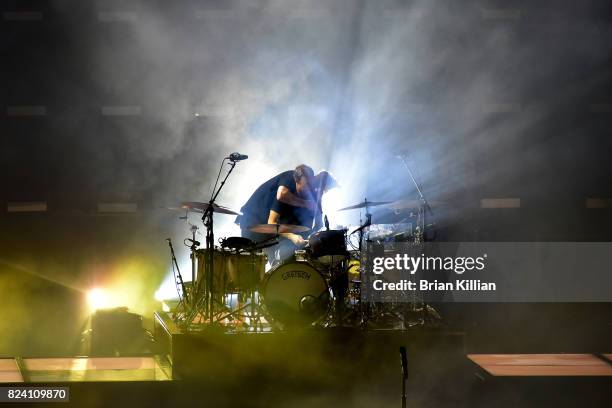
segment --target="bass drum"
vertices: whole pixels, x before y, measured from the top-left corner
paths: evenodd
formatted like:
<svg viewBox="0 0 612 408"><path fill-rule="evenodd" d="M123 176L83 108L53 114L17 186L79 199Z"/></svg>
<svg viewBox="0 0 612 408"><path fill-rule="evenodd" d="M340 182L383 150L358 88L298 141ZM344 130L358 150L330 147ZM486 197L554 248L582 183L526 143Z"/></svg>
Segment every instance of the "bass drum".
<svg viewBox="0 0 612 408"><path fill-rule="evenodd" d="M262 288L262 300L266 313L266 317L275 322L281 323L284 327L309 325L319 320L328 312L330 304L330 293L326 280L318 270L308 262L301 262L291 261L279 265L270 270L267 275Z"/></svg>

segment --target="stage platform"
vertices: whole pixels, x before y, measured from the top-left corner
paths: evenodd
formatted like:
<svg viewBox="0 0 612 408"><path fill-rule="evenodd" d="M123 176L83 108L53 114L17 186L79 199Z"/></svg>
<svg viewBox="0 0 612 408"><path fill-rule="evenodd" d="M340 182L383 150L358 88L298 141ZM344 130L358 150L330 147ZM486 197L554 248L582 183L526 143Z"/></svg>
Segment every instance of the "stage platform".
<svg viewBox="0 0 612 408"><path fill-rule="evenodd" d="M367 408L400 406L401 375L399 345L407 347L409 375L407 383L408 407L485 407L600 406L607 406L609 389L612 385L611 354L465 354L465 335L459 331L417 328L410 330L361 330L345 328L315 328L283 332L247 333L230 333L212 329L184 332L175 325L166 313L155 313L154 333L159 355L130 357L14 358L0 359L0 382L2 386L68 386L70 393L70 405L81 407L129 407L152 406L161 407L194 406L227 407L336 407ZM37 403L32 406L57 406L57 403Z"/></svg>
<svg viewBox="0 0 612 408"><path fill-rule="evenodd" d="M612 354L471 354L466 356L492 376L505 377L542 377L551 376L558 377L597 376L612 376Z"/></svg>
<svg viewBox="0 0 612 408"><path fill-rule="evenodd" d="M167 313L159 312L154 315L154 334L159 354L166 356L173 366L173 379L201 378L205 376L217 377L217 370L225 371L238 366L240 370L274 368L279 372L290 370L294 367L297 371L334 372L346 365L353 372L357 366L364 365L381 368L389 366L396 375L399 368L399 346L406 346L413 365L427 354L431 358L444 356L445 362L451 356L451 360L465 358L464 333L459 331L417 328L410 330L366 330L344 327L319 328L315 327L275 332L229 332L223 328L211 328L186 332L178 328ZM201 360L207 364L197 364Z"/></svg>
<svg viewBox="0 0 612 408"><path fill-rule="evenodd" d="M0 359L0 383L50 383L63 382L67 383L76 382L139 381L171 381L171 367L168 362L158 357L67 357L65 358L10 358Z"/></svg>
<svg viewBox="0 0 612 408"><path fill-rule="evenodd" d="M222 328L185 332L175 325L167 313L155 313L154 336L160 352L172 362L173 379L201 382L205 388L234 393L246 390L254 395L269 396L271 387L277 390L278 398L289 395L306 395L357 400L396 401L400 384L400 346L406 346L411 374L409 390L419 390L419 395L425 395L434 390L444 399L445 390L440 392L439 385L451 393L456 387L443 387L444 381L458 382L449 373L460 371L468 365L464 348L464 333L456 331L415 329L411 330L365 330L350 328L312 328L279 332L249 333L228 333Z"/></svg>

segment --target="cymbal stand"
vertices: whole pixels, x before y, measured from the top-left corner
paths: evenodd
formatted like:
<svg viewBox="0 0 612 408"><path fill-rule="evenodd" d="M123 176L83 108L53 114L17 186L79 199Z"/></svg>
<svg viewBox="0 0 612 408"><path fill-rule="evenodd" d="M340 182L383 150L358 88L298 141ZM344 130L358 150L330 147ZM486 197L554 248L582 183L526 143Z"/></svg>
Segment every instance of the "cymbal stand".
<svg viewBox="0 0 612 408"><path fill-rule="evenodd" d="M365 234L364 232L371 224L371 216L372 216L369 212L369 208L367 198L364 199L365 204L366 214L365 213L366 219L365 223L361 225L350 234L351 235L357 232L359 233L359 241L358 248L359 252L361 252L363 248L363 238Z"/></svg>
<svg viewBox="0 0 612 408"><path fill-rule="evenodd" d="M428 202L424 196L421 189L412 172L406 160L406 155L400 155L399 157L407 171L411 180L415 187L418 194L418 198L420 202L420 205L418 211L418 223L422 233L424 234L424 229L426 225L425 219L427 211L432 217L434 215L432 210Z"/></svg>
<svg viewBox="0 0 612 408"><path fill-rule="evenodd" d="M192 266L191 264L192 269L191 273L192 281L192 294L191 298L192 304L192 310L196 308L197 299L194 292L195 292L197 278L196 273L197 275L197 258L196 253L199 243L196 239L196 235L198 228L197 226L192 224L190 228L192 235L192 239L190 240L191 244L189 247L190 251L190 255Z"/></svg>
<svg viewBox="0 0 612 408"><path fill-rule="evenodd" d="M171 238L167 238L166 240L169 246L171 254L171 261L173 268L176 268L176 279L181 288L183 296L181 300L185 309L189 308L188 307L189 301L189 297L185 287L177 260L175 254L172 243Z"/></svg>
<svg viewBox="0 0 612 408"><path fill-rule="evenodd" d="M364 256L363 248L364 238L367 245L368 241L367 237L371 223L372 216L369 210L367 198L364 199L365 204L366 218L364 223L350 234L351 235L357 232L359 233L358 250L360 257L360 272L361 288L359 298L359 308L361 312L361 319L360 324L363 328L366 326L370 316L370 304L365 304L363 297L363 289L369 282L369 275L365 273L368 269L366 263L371 261L368 256Z"/></svg>
<svg viewBox="0 0 612 408"><path fill-rule="evenodd" d="M209 255L206 259L205 277L206 281L205 290L203 295L204 299L204 314L209 323L213 323L214 303L213 295L214 291L213 285L214 257L213 253L215 244L214 237L214 225L213 225L215 201L236 165L237 161L232 160L228 158L224 158L219 171L219 175L227 159L229 162L230 168L216 191L215 192L216 184L207 207L202 217L203 223L206 229L206 248Z"/></svg>
<svg viewBox="0 0 612 408"><path fill-rule="evenodd" d="M417 192L419 202L420 202L417 213L417 226L415 229L414 243L417 245L423 245L425 241L426 237L425 227L429 225L426 222L427 213L428 214L433 217L433 210L424 196L420 187L414 176L412 171L406 160L407 156L402 154L399 157L407 171L410 178ZM423 325L428 319L428 315L430 308L423 298L422 300L422 319ZM414 306L416 307L416 298Z"/></svg>

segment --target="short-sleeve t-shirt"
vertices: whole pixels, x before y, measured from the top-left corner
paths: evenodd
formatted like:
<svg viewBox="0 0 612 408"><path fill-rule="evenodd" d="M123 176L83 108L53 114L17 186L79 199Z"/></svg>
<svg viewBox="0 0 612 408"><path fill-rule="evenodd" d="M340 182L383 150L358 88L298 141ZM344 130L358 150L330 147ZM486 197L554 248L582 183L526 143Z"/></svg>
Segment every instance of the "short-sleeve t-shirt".
<svg viewBox="0 0 612 408"><path fill-rule="evenodd" d="M263 224L267 223L270 211L273 210L280 214L279 223L286 224L300 225L311 227L313 222L314 215L313 211L305 208L297 207L281 202L276 199L277 191L279 186L284 186L292 193L297 195L297 191L293 169L279 174L260 185L241 209L242 215L239 219L240 227L247 227L258 224Z"/></svg>
<svg viewBox="0 0 612 408"><path fill-rule="evenodd" d="M284 186L289 189L292 193L296 194L296 184L293 176L294 172L292 169L279 174L259 186L241 209L242 215L240 222L241 225L251 225L267 223L270 210L273 209L278 212L285 209L280 202L276 199L277 191L280 186Z"/></svg>

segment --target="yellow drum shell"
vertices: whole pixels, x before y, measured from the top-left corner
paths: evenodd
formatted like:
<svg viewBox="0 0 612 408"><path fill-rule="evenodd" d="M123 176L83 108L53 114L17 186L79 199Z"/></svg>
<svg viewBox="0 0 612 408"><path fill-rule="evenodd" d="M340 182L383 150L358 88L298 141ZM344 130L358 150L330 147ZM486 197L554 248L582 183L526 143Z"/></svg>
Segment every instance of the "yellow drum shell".
<svg viewBox="0 0 612 408"><path fill-rule="evenodd" d="M263 279L265 274L265 267L267 260L266 255L262 253L238 253L231 251L214 249L213 255L212 293L227 293L256 290L258 286ZM197 280L206 279L206 261L209 256L210 250L206 249L197 250Z"/></svg>

